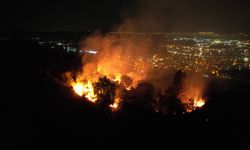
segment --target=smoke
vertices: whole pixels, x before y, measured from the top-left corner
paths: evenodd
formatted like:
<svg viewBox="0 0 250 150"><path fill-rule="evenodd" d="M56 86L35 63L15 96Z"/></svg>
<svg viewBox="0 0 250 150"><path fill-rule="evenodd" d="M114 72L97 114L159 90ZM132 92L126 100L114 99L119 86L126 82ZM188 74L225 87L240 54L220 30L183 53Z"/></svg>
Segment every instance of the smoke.
<svg viewBox="0 0 250 150"><path fill-rule="evenodd" d="M107 76L111 78L115 78L118 76L126 75L132 79L132 84L133 86L137 85L139 81L146 80L152 80L157 81L159 77L155 78L152 78L152 66L142 58L152 54L152 45L154 45L154 41L150 36L144 35L140 35L136 36L133 34L114 34L108 33L103 35L99 32L95 32L95 33L85 39L81 43L81 49L86 50L94 49L98 51L98 55L94 56L88 55L83 56L83 60L82 77L93 78L96 80L99 75L96 75L96 70L103 75ZM168 5L165 0L160 0L156 2L151 0L134 0L133 4L134 5L130 7L121 11L121 16L122 20L120 24L114 26L112 32L120 33L137 32L151 32L164 30L167 28L166 19L166 14L168 14ZM163 78L167 74L159 73ZM160 85L166 87L166 85Z"/></svg>
<svg viewBox="0 0 250 150"><path fill-rule="evenodd" d="M96 79L99 75L98 73L107 76L112 79L119 78L123 75L132 78L132 84L135 85L138 81L146 79L150 70L150 66L147 62L140 60L141 57L148 53L150 42L144 38L140 38L124 35L119 35L109 34L103 35L96 33L89 37L85 40L82 49L85 50L93 49L99 52L96 56L90 55L84 55L82 60L83 64L82 71L82 76L85 77L92 78Z"/></svg>
<svg viewBox="0 0 250 150"><path fill-rule="evenodd" d="M179 91L178 98L180 98L182 102L186 104L190 103L190 101L193 102L193 99L204 99L204 94L207 83L205 81L201 73L191 72L193 73L189 73L184 81L183 81L181 90Z"/></svg>
<svg viewBox="0 0 250 150"><path fill-rule="evenodd" d="M153 66L147 59L154 55L152 48L156 43L149 34L138 34L138 32L153 32L162 30L167 27L166 20L166 13L168 6L164 0L154 1L148 1L136 0L133 8L129 11L123 11L122 14L123 20L121 24L114 26L113 32L102 34L100 32L96 32L85 39L81 43L81 49L85 51L93 50L98 52L95 54L84 54L82 58L82 68L76 76L75 80L69 81L75 84L79 82L91 83L103 83L101 82L96 82L104 77L111 83L114 82L116 90L106 90L105 84L100 84L99 89L94 89L96 94L97 93L104 90L106 97L112 97L112 102L117 101L117 104L110 104L115 107L123 100L132 100L136 101L135 104L139 104L146 107L153 107L158 111L176 113L176 109L181 114L185 109L188 111L192 111L198 106L202 106L201 100L204 87L205 87L205 82L203 81L202 74L194 73L185 73L181 71L171 70L155 70ZM87 91L91 91L90 96L94 94L91 86L87 85ZM113 91L113 94L109 95L106 91ZM85 87L84 83L81 87Z"/></svg>
<svg viewBox="0 0 250 150"><path fill-rule="evenodd" d="M167 22L166 18L169 18L169 13L170 15L169 8L167 7L171 6L164 0L153 1L151 0L136 0L133 7L125 10L121 13L122 20L123 20L121 24L115 27L116 32L117 31L121 31L140 32L157 32L166 30L168 25Z"/></svg>

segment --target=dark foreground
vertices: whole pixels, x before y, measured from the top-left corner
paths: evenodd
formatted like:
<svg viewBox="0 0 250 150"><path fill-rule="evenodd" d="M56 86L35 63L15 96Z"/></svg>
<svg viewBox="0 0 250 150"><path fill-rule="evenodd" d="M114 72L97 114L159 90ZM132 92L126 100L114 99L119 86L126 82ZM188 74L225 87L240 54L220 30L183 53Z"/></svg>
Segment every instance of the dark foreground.
<svg viewBox="0 0 250 150"><path fill-rule="evenodd" d="M211 82L210 99L204 108L193 113L183 116L170 116L152 112L146 109L129 106L124 110L116 114L105 113L101 108L92 105L87 102L81 100L76 96L71 93L69 89L59 86L55 80L48 75L48 72L57 72L52 69L57 67L57 70L64 71L80 64L80 58L72 54L65 54L58 50L52 50L48 48L40 46L28 41L20 40L13 40L11 41L1 41L1 69L2 81L1 108L3 112L1 131L3 146L10 148L21 148L42 149L53 148L57 149L96 148L102 145L102 149L107 148L113 149L128 148L143 148L160 149L224 149L228 148L233 149L249 149L250 129L249 115L250 83L243 81L220 81L216 80ZM249 71L243 73L249 73Z"/></svg>

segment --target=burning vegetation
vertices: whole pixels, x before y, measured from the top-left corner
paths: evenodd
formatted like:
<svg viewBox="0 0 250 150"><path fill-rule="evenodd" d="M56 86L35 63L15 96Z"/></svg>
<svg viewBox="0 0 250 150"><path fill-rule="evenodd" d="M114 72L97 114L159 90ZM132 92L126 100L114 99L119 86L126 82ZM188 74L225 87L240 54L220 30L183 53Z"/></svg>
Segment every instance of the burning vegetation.
<svg viewBox="0 0 250 150"><path fill-rule="evenodd" d="M138 106L145 107L157 111L169 114L173 114L191 112L196 109L203 106L205 103L203 96L205 82L199 77L193 78L192 74L174 70L165 70L161 72L155 70L151 63L144 59L144 56L152 56L156 59L156 55L150 50L153 49L152 45L156 45L153 39L146 35L132 35L128 33L136 31L154 31L165 28L165 23L159 22L159 20L166 20L161 18L165 18L163 14L165 7L159 3L146 3L143 1L136 1L136 10L132 16L124 16L120 25L114 27L113 31L125 34L115 34L111 33L103 35L97 32L82 40L80 47L82 51L87 52L82 57L82 68L80 68L78 72L68 72L64 74L67 80L67 86L72 88L73 91L80 97L98 105L101 105L114 111L120 110L123 104L128 103L134 104ZM151 11L151 10L155 10L153 17Z"/></svg>
<svg viewBox="0 0 250 150"><path fill-rule="evenodd" d="M190 76L181 71L176 71L172 84L161 87L154 86L164 83L166 78L165 75L157 76L152 67L149 63L142 60L140 56L148 54L148 46L150 41L146 39L139 39L127 36L120 36L110 35L102 36L95 34L85 40L82 45L82 50L94 49L98 52L94 54L84 54L82 58L82 67L77 73L69 72L64 74L67 80L67 86L71 87L74 92L79 96L93 103L110 109L113 111L120 110L123 103L134 103L158 111L169 114L173 114L191 112L196 109L203 106L205 103L203 96L204 83L202 79L197 80L197 77L193 78L193 75ZM155 78L159 78L157 83L151 80ZM167 80L171 80L170 76Z"/></svg>

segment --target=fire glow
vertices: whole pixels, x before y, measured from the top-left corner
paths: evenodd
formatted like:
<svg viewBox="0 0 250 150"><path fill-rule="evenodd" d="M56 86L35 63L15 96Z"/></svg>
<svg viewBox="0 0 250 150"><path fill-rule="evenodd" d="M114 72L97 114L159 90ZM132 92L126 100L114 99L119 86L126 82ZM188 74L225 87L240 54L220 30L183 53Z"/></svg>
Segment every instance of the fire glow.
<svg viewBox="0 0 250 150"><path fill-rule="evenodd" d="M194 100L194 107L200 107L200 108L204 106L205 104L205 100L203 99L197 99L199 100Z"/></svg>
<svg viewBox="0 0 250 150"><path fill-rule="evenodd" d="M83 96L89 101L95 103L98 101L97 94L96 94L94 89L94 85L97 80L94 81L88 80L85 82L83 82L80 73L75 82L73 78L72 79L72 75L70 75L69 84L73 89L73 90L78 96L83 97ZM191 112L195 110L204 106L205 104L205 99L202 98L202 94L201 90L185 87L186 89L182 92L178 98L179 98L184 105L186 110L186 112ZM119 74L115 75L117 76L113 75L111 79L107 78L112 82L119 86L123 86L125 90L130 91L132 87L133 89L136 88L131 85L126 87L126 84L123 84L121 77L123 75ZM118 95L115 95L115 97L113 103L108 105L109 107L112 111L116 111L120 109L120 106L123 101ZM100 75L101 75L101 73L97 71L95 72Z"/></svg>
<svg viewBox="0 0 250 150"><path fill-rule="evenodd" d="M182 103L184 103L186 107L185 107L187 112L192 112L192 111L202 107L205 105L205 99L202 98L200 90L196 90L198 89L194 90L190 90L189 93L187 89L185 92L187 93L183 93L179 98L181 99Z"/></svg>
<svg viewBox="0 0 250 150"><path fill-rule="evenodd" d="M120 100L121 102L120 98L116 98L114 101L114 103L109 105L111 109L115 111L116 110L119 108Z"/></svg>
<svg viewBox="0 0 250 150"><path fill-rule="evenodd" d="M76 83L72 82L71 85L72 86L74 91L77 95L82 96L84 95L86 99L87 98L89 101L94 102L97 100L96 94L95 96L94 91L94 89L92 84L89 80L86 84L82 83L78 82L80 83Z"/></svg>
<svg viewBox="0 0 250 150"><path fill-rule="evenodd" d="M149 79L155 76L152 72L153 67L140 56L144 56L147 43L125 38L119 38L112 36L97 37L93 36L88 38L84 42L85 44L83 49L99 49L96 55L84 54L82 58L83 62L81 69L74 73L70 72L65 73L67 81L67 86L72 87L73 90L78 96L83 97L89 101L98 104L104 101L105 105L113 111L119 110L121 105L124 101L123 97L126 90L134 94L130 101L137 100L138 96L135 94L142 94L139 87L136 91L136 89L141 82L148 82L151 84ZM202 97L202 87L197 86L198 84L193 85L188 82L181 86L182 89L177 97L185 107L186 112L191 112L197 108L203 107L205 105L205 101ZM100 98L105 94L109 95L108 101L104 95L104 99ZM103 78L105 76L105 80L102 84L99 79ZM112 92L107 94L107 93L110 89ZM152 107L156 107L151 102ZM189 82L193 83L193 79ZM165 80L159 79L163 82ZM156 98L152 101L156 101ZM163 88L159 90L165 89ZM147 88L140 88L143 89Z"/></svg>
<svg viewBox="0 0 250 150"><path fill-rule="evenodd" d="M79 73L75 80L73 77L74 76L72 72L69 72L65 73L65 75L68 81L67 86L73 87L72 88L73 90L75 94L76 94L80 97L85 97L86 99L87 100L93 103L95 103L98 101L97 94L96 94L94 89L94 85L97 81L97 79L103 76L105 76L101 73L102 69L100 69L100 68L96 70L92 79L88 79L87 81L84 80L82 75L83 74ZM121 84L121 74L116 74L118 75L112 75L112 78L108 78L111 82L115 83L115 84L124 86L125 89L129 90L130 88L130 86L126 87L125 85ZM120 103L122 100L118 97L116 96L113 103L109 105L109 108L115 111L119 109ZM93 77L96 76L98 77Z"/></svg>
<svg viewBox="0 0 250 150"><path fill-rule="evenodd" d="M80 96L82 96L84 92L84 85L80 83L77 83L72 85L73 86L74 92Z"/></svg>

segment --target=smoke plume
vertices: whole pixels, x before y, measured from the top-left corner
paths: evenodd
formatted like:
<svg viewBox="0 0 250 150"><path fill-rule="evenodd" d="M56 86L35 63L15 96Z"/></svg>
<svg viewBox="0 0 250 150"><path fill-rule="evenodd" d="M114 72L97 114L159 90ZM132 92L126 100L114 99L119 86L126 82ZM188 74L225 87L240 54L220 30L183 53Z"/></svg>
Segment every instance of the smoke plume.
<svg viewBox="0 0 250 150"><path fill-rule="evenodd" d="M105 90L105 84L98 83L98 80L104 76L107 82L113 81L116 85L116 95L112 94L112 102L117 102L117 104L111 104L112 107L117 107L120 102L125 99L131 99L147 107L152 106L158 111L175 113L174 109L182 113L184 109L191 111L204 104L203 96L204 82L201 74L195 73L185 73L181 71L171 70L155 70L153 65L147 59L156 53L153 49L153 45L157 44L158 41L154 41L149 33L151 32L160 31L167 27L166 21L167 7L165 2L161 0L156 2L154 1L147 1L137 0L133 8L129 11L127 10L122 12L123 22L119 25L115 25L113 31L109 33L103 34L96 32L85 39L81 43L81 50L86 51L96 51L96 54L84 54L82 58L82 68L77 74L75 79L69 81L72 82L71 86L77 85L79 93L90 94L90 98L94 96L93 102L96 101L96 96L92 95L95 93L111 90ZM100 84L100 90L93 89L92 84L96 85ZM81 83L87 83L85 84L81 85Z"/></svg>

